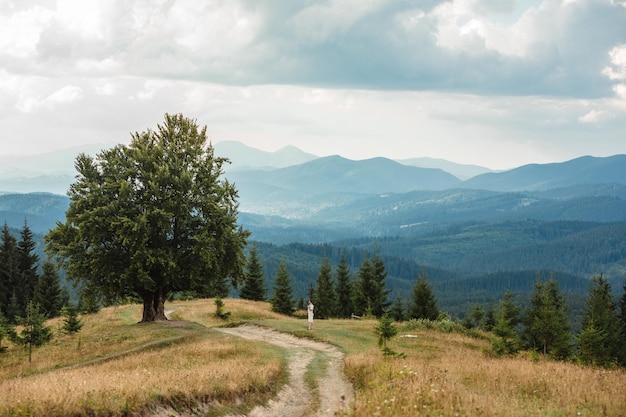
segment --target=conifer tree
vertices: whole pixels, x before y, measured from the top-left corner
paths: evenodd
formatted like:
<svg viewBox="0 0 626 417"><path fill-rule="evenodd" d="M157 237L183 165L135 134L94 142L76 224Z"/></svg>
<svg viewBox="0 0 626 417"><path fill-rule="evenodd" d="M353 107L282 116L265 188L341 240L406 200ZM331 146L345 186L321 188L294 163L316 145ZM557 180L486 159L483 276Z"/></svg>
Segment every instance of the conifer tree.
<svg viewBox="0 0 626 417"><path fill-rule="evenodd" d="M18 290L19 294L18 299L21 310L24 310L28 301L33 299L38 279L37 269L38 267L39 256L34 253L36 246L33 235L25 219L20 235L20 240L17 244L18 269L20 274L20 281L18 284Z"/></svg>
<svg viewBox="0 0 626 417"><path fill-rule="evenodd" d="M558 282L551 277L547 282L542 282L539 274L534 286L529 309L526 314L525 327L525 342L529 348L558 359L566 359L572 354L572 343L564 298L558 289Z"/></svg>
<svg viewBox="0 0 626 417"><path fill-rule="evenodd" d="M486 309L484 318L482 322L482 328L487 331L491 331L495 325L496 323L496 315L497 315L493 307L494 306L490 306Z"/></svg>
<svg viewBox="0 0 626 417"><path fill-rule="evenodd" d="M355 283L354 288L354 296L353 303L356 313L361 316L373 314L373 304L372 295L374 292L374 273L371 261L367 258L365 258L360 267L358 273L358 279Z"/></svg>
<svg viewBox="0 0 626 417"><path fill-rule="evenodd" d="M80 313L85 314L93 314L98 312L102 306L101 296L98 291L91 288L88 283L83 285L84 286L79 287L78 292L79 301L78 305L78 309Z"/></svg>
<svg viewBox="0 0 626 417"><path fill-rule="evenodd" d="M83 325L82 321L79 316L77 307L73 304L69 303L62 308L62 314L64 317L63 326L62 328L65 333L69 334L73 334L78 332L82 329Z"/></svg>
<svg viewBox="0 0 626 417"><path fill-rule="evenodd" d="M17 242L15 238L10 232L7 223L5 222L0 238L0 311L5 312L7 318L10 322L14 323L17 316L23 313L19 303L17 283L19 278ZM11 296L15 296L14 304L10 309L11 300Z"/></svg>
<svg viewBox="0 0 626 417"><path fill-rule="evenodd" d="M315 294L313 301L315 308L315 315L319 318L330 318L335 316L336 295L334 289L334 285L332 279L332 269L328 258L324 257L322 261L317 279Z"/></svg>
<svg viewBox="0 0 626 417"><path fill-rule="evenodd" d="M313 282L309 282L309 287L307 291L307 296L308 300L313 300L315 297L315 288ZM305 305L307 304L306 302Z"/></svg>
<svg viewBox="0 0 626 417"><path fill-rule="evenodd" d="M48 342L52 339L52 331L50 327L45 326L46 316L39 311L39 306L32 301L27 304L25 316L18 319L18 323L23 327L20 333L13 336L14 342L28 347L29 355L29 363L32 362L32 352L33 348L41 346Z"/></svg>
<svg viewBox="0 0 626 417"><path fill-rule="evenodd" d="M10 336L12 327L4 315L0 311L0 353L1 353L7 348L5 347L4 347L2 343L4 339L9 337Z"/></svg>
<svg viewBox="0 0 626 417"><path fill-rule="evenodd" d="M392 305L389 313L390 317L399 322L404 321L406 318L405 304L401 297L398 295L395 301Z"/></svg>
<svg viewBox="0 0 626 417"><path fill-rule="evenodd" d="M341 318L349 318L354 311L352 300L352 290L351 273L344 253L342 251L340 261L335 271L335 280L337 300L337 316Z"/></svg>
<svg viewBox="0 0 626 417"><path fill-rule="evenodd" d="M492 347L497 354L504 355L516 353L521 347L521 340L516 328L519 322L519 316L521 309L513 300L513 295L510 291L506 291L500 304L500 308L496 315L496 320L492 331L497 338L492 341Z"/></svg>
<svg viewBox="0 0 626 417"><path fill-rule="evenodd" d="M623 286L624 292L619 302L619 314L622 331L621 337L622 337L621 341L622 348L620 354L620 360L622 365L626 367L626 280Z"/></svg>
<svg viewBox="0 0 626 417"><path fill-rule="evenodd" d="M45 317L52 318L59 315L62 305L62 293L59 280L59 276L55 265L48 261L42 265L42 273L38 280L35 290L33 301L38 305L40 310Z"/></svg>
<svg viewBox="0 0 626 417"><path fill-rule="evenodd" d="M6 315L10 323L15 324L20 316L23 315L20 310L20 308L17 295L15 289L9 299L9 303L6 309Z"/></svg>
<svg viewBox="0 0 626 417"><path fill-rule="evenodd" d="M246 264L246 267L243 286L240 292L240 297L243 299L258 301L265 301L265 279L263 271L263 267L260 261L256 245L253 245L250 250Z"/></svg>
<svg viewBox="0 0 626 417"><path fill-rule="evenodd" d="M484 307L480 304L479 303L475 303L472 308L470 315L473 321L473 327L481 328L482 322L485 316L485 311Z"/></svg>
<svg viewBox="0 0 626 417"><path fill-rule="evenodd" d="M274 282L274 291L271 300L272 311L287 315L292 315L294 303L293 298L293 292L291 278L285 262L281 260Z"/></svg>
<svg viewBox="0 0 626 417"><path fill-rule="evenodd" d="M503 316L508 323L515 328L519 325L521 320L520 316L521 312L521 308L513 299L514 295L511 291L507 290L504 294L502 300L500 304L499 314Z"/></svg>
<svg viewBox="0 0 626 417"><path fill-rule="evenodd" d="M593 276L589 294L586 300L586 309L583 316L582 325L582 330L578 337L580 349L579 354L580 359L585 363L606 367L619 362L621 356L622 344L621 336L623 331L616 305L613 300L610 283L601 275Z"/></svg>
<svg viewBox="0 0 626 417"><path fill-rule="evenodd" d="M384 356L392 356L397 354L387 346L387 342L398 334L398 329L394 323L392 318L386 313L380 318L375 330L378 337L378 345L381 349Z"/></svg>
<svg viewBox="0 0 626 417"><path fill-rule="evenodd" d="M434 292L431 287L427 282L424 274L420 274L413 288L412 299L412 303L408 313L409 319L423 319L436 320L439 316L440 312L438 308Z"/></svg>
<svg viewBox="0 0 626 417"><path fill-rule="evenodd" d="M386 313L391 304L388 298L390 291L386 286L386 282L387 274L384 262L380 256L377 253L373 260L372 267L373 265L373 280L371 300L372 300L372 312L374 316L380 318Z"/></svg>

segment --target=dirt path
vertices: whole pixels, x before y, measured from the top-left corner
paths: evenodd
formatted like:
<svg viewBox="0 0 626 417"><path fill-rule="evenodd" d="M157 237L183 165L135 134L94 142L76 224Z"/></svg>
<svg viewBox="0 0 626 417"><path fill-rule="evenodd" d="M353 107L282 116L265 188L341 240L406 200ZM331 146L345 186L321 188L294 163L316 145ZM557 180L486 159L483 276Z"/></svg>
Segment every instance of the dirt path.
<svg viewBox="0 0 626 417"><path fill-rule="evenodd" d="M307 416L324 417L341 416L343 411L347 411L352 403L353 399L353 390L350 384L346 381L343 371L343 354L335 347L331 345L297 337L269 329L251 325L245 325L235 328L227 328L215 329L228 334L252 340L258 340L284 348L288 352L289 370L289 378L287 384L279 393L276 398L272 400L265 406L259 406L253 409L246 417L300 417ZM307 367L316 355L320 355L326 363L326 372L317 382L319 392L313 392L307 385L305 378ZM314 406L319 403L319 407Z"/></svg>

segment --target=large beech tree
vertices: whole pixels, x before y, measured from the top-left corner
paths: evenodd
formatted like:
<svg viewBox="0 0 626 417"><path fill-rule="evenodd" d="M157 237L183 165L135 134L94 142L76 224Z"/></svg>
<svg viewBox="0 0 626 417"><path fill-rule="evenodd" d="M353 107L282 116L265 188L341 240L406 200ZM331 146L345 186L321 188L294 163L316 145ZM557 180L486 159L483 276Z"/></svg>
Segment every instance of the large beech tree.
<svg viewBox="0 0 626 417"><path fill-rule="evenodd" d="M195 290L205 294L219 281L229 277L235 286L242 277L245 258L243 251L249 233L237 225L237 192L233 184L224 179L222 166L229 160L214 156L213 146L207 142L206 127L200 129L195 121L179 115L166 114L164 123L155 129L133 134L129 146L120 145L101 152L94 158L80 153L74 164L78 173L68 192L71 201L64 224L59 222L46 237L47 250L67 271L69 279L97 291L110 301L129 296L139 296L143 301L143 322L166 320L164 304L169 292Z"/></svg>

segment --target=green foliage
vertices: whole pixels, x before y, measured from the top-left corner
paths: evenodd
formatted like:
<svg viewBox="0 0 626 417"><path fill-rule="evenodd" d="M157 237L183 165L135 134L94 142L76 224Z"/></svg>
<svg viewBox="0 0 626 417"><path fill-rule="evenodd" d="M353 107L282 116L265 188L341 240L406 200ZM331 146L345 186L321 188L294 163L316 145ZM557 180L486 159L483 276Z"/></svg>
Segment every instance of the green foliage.
<svg viewBox="0 0 626 417"><path fill-rule="evenodd" d="M376 317L382 317L388 309L391 304L388 299L390 291L386 285L386 279L388 275L384 261L379 254L377 247L375 256L372 263L373 269L373 284L372 289L373 291L370 297L372 301L371 306L373 315Z"/></svg>
<svg viewBox="0 0 626 417"><path fill-rule="evenodd" d="M402 325L402 331L411 331L427 329L430 330L436 330L445 333L458 333L478 338L484 339L486 338L483 333L472 329L468 329L461 324L444 315L435 320L425 319L410 319Z"/></svg>
<svg viewBox="0 0 626 417"><path fill-rule="evenodd" d="M0 311L0 353L1 353L7 348L2 345L2 343L4 339L11 336L14 332L13 326L9 323L5 316Z"/></svg>
<svg viewBox="0 0 626 417"><path fill-rule="evenodd" d="M403 300L400 296L397 296L396 299L392 305L389 313L392 318L396 321L400 322L405 320L406 318L405 304Z"/></svg>
<svg viewBox="0 0 626 417"><path fill-rule="evenodd" d="M567 319L566 308L564 298L560 292L558 284L552 277L546 282L541 282L541 276L538 274L529 308L526 314L525 325L525 339L527 347L543 354L559 359L566 359L571 355L573 347L569 324Z"/></svg>
<svg viewBox="0 0 626 417"><path fill-rule="evenodd" d="M79 300L78 309L81 313L86 314L93 314L99 312L102 307L102 303L101 296L98 290L93 288L87 283L81 287L78 292Z"/></svg>
<svg viewBox="0 0 626 417"><path fill-rule="evenodd" d="M272 311L287 315L292 315L294 303L293 298L293 292L290 274L285 263L281 261L274 283L274 292L271 298Z"/></svg>
<svg viewBox="0 0 626 417"><path fill-rule="evenodd" d="M432 287L427 283L426 278L422 273L416 281L413 288L412 301L408 314L409 318L416 319L423 319L436 320L440 314Z"/></svg>
<svg viewBox="0 0 626 417"><path fill-rule="evenodd" d="M519 308L514 302L512 298L512 293L506 292L500 304L500 308L497 315L495 325L492 330L496 338L492 340L492 350L498 355L509 355L517 353L521 348L521 339L515 327L519 321Z"/></svg>
<svg viewBox="0 0 626 417"><path fill-rule="evenodd" d="M52 318L58 316L63 304L61 287L60 286L59 277L55 266L50 262L44 262L42 269L42 273L39 277L34 293L33 302L38 305L42 313L48 318Z"/></svg>
<svg viewBox="0 0 626 417"><path fill-rule="evenodd" d="M247 259L245 276L243 285L239 295L241 298L256 301L265 301L265 284L264 286L265 279L263 271L263 267L260 261L257 247L256 245L252 245Z"/></svg>
<svg viewBox="0 0 626 417"><path fill-rule="evenodd" d="M482 324L483 320L485 316L485 310L483 306L481 304L475 303L472 308L470 315L474 323L474 327L480 328Z"/></svg>
<svg viewBox="0 0 626 417"><path fill-rule="evenodd" d="M245 259L243 248L249 234L237 224L237 192L234 186L223 178L223 166L227 159L214 156L213 146L207 142L206 127L200 129L195 121L182 116L165 114L165 123L152 130L133 134L130 146L120 145L102 152L95 158L82 154L76 158L75 166L78 174L68 193L70 201L65 223L60 223L46 236L47 250L66 269L69 278L103 295L109 302L128 297L141 297L144 307L142 321L165 319L164 304L170 292L195 290L202 294L218 294L223 291L223 281L227 276L236 284L242 278Z"/></svg>
<svg viewBox="0 0 626 417"><path fill-rule="evenodd" d="M22 309L17 296L19 289L17 286L19 282L15 279L19 276L18 263L17 241L10 232L5 221L1 236L0 247L0 311L6 311L9 321L14 322L17 315L21 314ZM9 312L9 306L12 302L11 297L14 296L13 306Z"/></svg>
<svg viewBox="0 0 626 417"><path fill-rule="evenodd" d="M82 329L83 325L82 321L78 314L78 310L76 306L70 303L64 306L61 312L64 318L63 324L62 328L65 333L70 334L78 333Z"/></svg>
<svg viewBox="0 0 626 417"><path fill-rule="evenodd" d="M622 358L622 337L624 330L615 304L612 297L610 285L601 274L592 277L592 282L586 302L587 307L583 318L582 329L578 336L579 350L579 358L584 363L607 367L618 363Z"/></svg>
<svg viewBox="0 0 626 417"><path fill-rule="evenodd" d="M356 314L363 316L371 316L380 318L388 308L390 304L387 299L390 290L386 288L386 280L387 274L384 262L381 257L377 254L374 259L364 258L358 272L358 280L354 283L353 292L353 302Z"/></svg>
<svg viewBox="0 0 626 417"><path fill-rule="evenodd" d="M20 282L18 286L18 290L20 295L20 306L26 307L27 301L34 298L35 293L38 280L38 276L37 272L39 257L35 252L36 245L33 234L25 219L24 225L20 233L20 240L17 244L17 257L18 269L20 273Z"/></svg>
<svg viewBox="0 0 626 417"><path fill-rule="evenodd" d="M383 314L375 328L375 331L378 337L378 346L382 351L384 356L393 356L397 354L387 346L388 341L397 335L399 331L392 318L387 314Z"/></svg>
<svg viewBox="0 0 626 417"><path fill-rule="evenodd" d="M355 313L360 316L370 315L372 311L372 304L371 295L374 292L373 287L374 286L373 279L373 271L371 261L367 258L363 260L358 272L358 280L354 283L353 292L353 304L355 308Z"/></svg>
<svg viewBox="0 0 626 417"><path fill-rule="evenodd" d="M50 327L45 326L46 316L39 311L39 306L31 301L27 305L25 317L18 318L18 323L23 327L20 333L13 335L13 341L17 344L23 345L28 347L29 355L29 363L32 362L32 352L33 348L41 346L50 341L53 337L52 330Z"/></svg>
<svg viewBox="0 0 626 417"><path fill-rule="evenodd" d="M337 309L336 313L339 318L349 318L354 311L352 300L352 294L353 288L351 280L351 272L344 252L342 252L340 260L335 272L335 283L336 287L335 291L337 296Z"/></svg>
<svg viewBox="0 0 626 417"><path fill-rule="evenodd" d="M226 312L224 311L224 307L225 303L223 301L221 297L216 297L214 302L216 307L216 311L214 315L217 318L223 320L228 320L231 314L231 312Z"/></svg>
<svg viewBox="0 0 626 417"><path fill-rule="evenodd" d="M336 297L334 284L332 278L332 269L329 260L325 257L322 261L317 279L313 300L315 307L315 313L316 317L324 319L327 318L335 317Z"/></svg>
<svg viewBox="0 0 626 417"><path fill-rule="evenodd" d="M20 234L20 238L18 242L7 226L6 221L2 231L0 249L0 311L5 311L10 322L15 322L17 317L25 314L27 303L33 299L38 278L37 270L39 257L35 252L36 245L33 234L25 220Z"/></svg>

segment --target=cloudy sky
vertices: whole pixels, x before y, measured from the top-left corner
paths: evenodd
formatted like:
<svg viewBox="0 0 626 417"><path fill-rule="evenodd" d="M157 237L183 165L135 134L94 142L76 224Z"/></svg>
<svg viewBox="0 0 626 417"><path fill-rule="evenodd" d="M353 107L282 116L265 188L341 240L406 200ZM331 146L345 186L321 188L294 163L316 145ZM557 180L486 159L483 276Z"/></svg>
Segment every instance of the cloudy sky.
<svg viewBox="0 0 626 417"><path fill-rule="evenodd" d="M626 152L626 0L273 0L0 0L0 156L34 154L83 145L129 143L130 133L157 127L167 113L182 113L207 126L211 141L234 140L271 152L289 144L318 155L339 154L354 160L377 156L404 158L426 156L502 169L533 162L561 161L584 155L603 156Z"/></svg>

